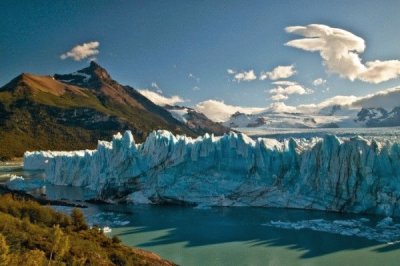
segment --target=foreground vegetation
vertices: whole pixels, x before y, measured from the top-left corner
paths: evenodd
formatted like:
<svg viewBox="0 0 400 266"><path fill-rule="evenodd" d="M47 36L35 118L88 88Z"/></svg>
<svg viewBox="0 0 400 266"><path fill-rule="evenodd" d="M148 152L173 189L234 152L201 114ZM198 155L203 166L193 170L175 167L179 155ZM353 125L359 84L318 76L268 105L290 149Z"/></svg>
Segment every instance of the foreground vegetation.
<svg viewBox="0 0 400 266"><path fill-rule="evenodd" d="M49 207L41 206L37 203L30 200L25 200L9 194L0 196L0 265L22 265L31 266L54 265L149 265L174 265L160 258L155 254L141 250L130 248L122 245L117 237L109 238L97 227L89 228L80 209L75 209L68 215L56 212Z"/></svg>

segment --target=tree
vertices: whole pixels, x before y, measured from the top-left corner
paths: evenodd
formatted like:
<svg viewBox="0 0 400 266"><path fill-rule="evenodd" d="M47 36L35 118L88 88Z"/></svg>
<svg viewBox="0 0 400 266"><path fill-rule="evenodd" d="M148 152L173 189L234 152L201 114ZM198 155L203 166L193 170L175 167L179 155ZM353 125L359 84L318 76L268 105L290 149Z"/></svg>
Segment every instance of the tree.
<svg viewBox="0 0 400 266"><path fill-rule="evenodd" d="M52 243L52 249L51 251L48 265L50 265L54 255L56 261L61 261L66 253L69 251L70 247L69 241L69 237L64 235L63 231L60 229L59 225L55 225L53 228Z"/></svg>
<svg viewBox="0 0 400 266"><path fill-rule="evenodd" d="M9 246L8 246L5 238L1 233L0 236L0 265L6 265L8 264L9 256Z"/></svg>
<svg viewBox="0 0 400 266"><path fill-rule="evenodd" d="M24 253L20 256L19 257L19 265L30 266L41 266L45 265L45 263L46 259L45 254L43 251L36 249L32 250L30 250Z"/></svg>
<svg viewBox="0 0 400 266"><path fill-rule="evenodd" d="M72 211L71 216L72 220L72 224L75 228L78 231L83 230L87 230L88 228L88 226L86 222L83 214L82 211L76 208L75 207Z"/></svg>

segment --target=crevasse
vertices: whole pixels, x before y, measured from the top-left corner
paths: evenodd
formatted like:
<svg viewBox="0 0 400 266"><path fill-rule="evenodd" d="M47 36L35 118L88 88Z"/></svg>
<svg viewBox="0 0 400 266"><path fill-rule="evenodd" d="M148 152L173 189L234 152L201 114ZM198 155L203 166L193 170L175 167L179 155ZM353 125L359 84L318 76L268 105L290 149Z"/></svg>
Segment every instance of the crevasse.
<svg viewBox="0 0 400 266"><path fill-rule="evenodd" d="M115 135L111 142L100 141L96 150L68 152L26 152L24 156L24 168L29 169L45 169L47 182L58 185L84 186L97 191L100 198L107 199L124 199L137 203L163 203L167 202L221 206L252 206L300 208L389 215L400 216L399 200L400 194L400 146L396 141L385 141L367 140L360 137L341 139L331 135L309 140L292 138L281 142L274 139L261 138L254 140L243 134L231 133L218 138L208 134L194 139L184 136L174 136L171 132L161 130L150 134L143 144L135 144L131 131Z"/></svg>

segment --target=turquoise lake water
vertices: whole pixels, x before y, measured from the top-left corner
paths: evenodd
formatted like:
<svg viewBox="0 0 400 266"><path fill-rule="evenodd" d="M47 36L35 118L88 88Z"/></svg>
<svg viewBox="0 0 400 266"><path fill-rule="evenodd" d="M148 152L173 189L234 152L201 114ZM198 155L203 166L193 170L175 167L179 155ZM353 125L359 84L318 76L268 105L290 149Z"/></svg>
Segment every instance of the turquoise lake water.
<svg viewBox="0 0 400 266"><path fill-rule="evenodd" d="M371 225L378 221L375 217L364 217L356 215L343 215L312 211L252 208L224 208L196 209L189 207L163 206L101 206L93 213L99 221L110 225L113 229L111 234L119 236L125 244L150 250L181 265L399 265L400 255L400 243L389 244L373 241L360 237L341 235L337 233L315 231L311 229L285 229L266 226L271 220L278 221L292 221L311 220L338 221L338 219L346 221L359 218L369 219ZM130 223L127 225L113 226L113 221L120 223Z"/></svg>

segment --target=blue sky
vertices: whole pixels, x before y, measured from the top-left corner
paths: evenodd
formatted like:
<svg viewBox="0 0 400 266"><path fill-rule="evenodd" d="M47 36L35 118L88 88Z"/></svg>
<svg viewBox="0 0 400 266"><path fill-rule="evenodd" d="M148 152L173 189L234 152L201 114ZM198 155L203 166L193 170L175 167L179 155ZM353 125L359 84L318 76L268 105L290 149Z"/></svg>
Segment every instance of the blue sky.
<svg viewBox="0 0 400 266"><path fill-rule="evenodd" d="M400 85L397 75L387 80L377 82L360 74L355 75L340 72L329 57L325 62L318 51L314 52L297 47L285 45L289 41L305 37L285 31L285 27L317 24L342 29L365 41L365 50L357 53L364 67L366 62L394 60L400 59L400 38L398 33L400 1L294 1L8 1L0 1L0 85L3 85L21 72L28 72L40 74L67 73L85 67L92 55L77 62L69 56L63 60L59 57L78 45L91 42L98 42L96 60L109 71L113 78L122 83L141 89L157 90L155 83L166 97L177 95L186 100L188 106L210 99L216 99L232 105L265 107L278 100L273 101L271 90L280 86L284 94L279 101L289 105L316 103L337 95L352 95L361 96L391 87ZM292 66L294 74L288 78L260 80L261 72L270 72L278 66ZM298 88L294 94L287 94L283 85L272 84L277 81L290 81L304 89L303 93ZM251 81L238 81L233 78L236 74L252 70L257 78ZM396 73L397 62L391 61L391 71ZM312 83L319 78L323 80L323 84L317 86Z"/></svg>

